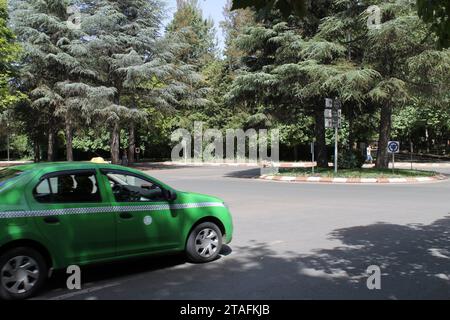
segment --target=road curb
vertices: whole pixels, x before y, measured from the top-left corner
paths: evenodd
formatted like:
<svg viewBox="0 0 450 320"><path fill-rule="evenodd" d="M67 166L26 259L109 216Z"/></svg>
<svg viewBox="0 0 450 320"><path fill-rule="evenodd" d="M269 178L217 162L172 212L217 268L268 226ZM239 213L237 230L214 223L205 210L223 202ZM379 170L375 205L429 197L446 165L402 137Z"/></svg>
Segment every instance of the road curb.
<svg viewBox="0 0 450 320"><path fill-rule="evenodd" d="M317 183L340 184L404 184L423 183L439 181L445 180L449 179L444 175L439 175L428 177L406 178L336 178L326 177L304 176L300 177L292 176L282 176L264 175L259 177L259 179L270 181L284 182L299 183Z"/></svg>
<svg viewBox="0 0 450 320"><path fill-rule="evenodd" d="M180 162L164 161L166 162L156 162L151 164L170 166L186 166L199 167L203 166L228 167L272 167L267 163L230 162ZM317 165L316 163L310 162L281 162L273 165L274 167L283 168L310 168ZM413 168L450 168L450 163L413 163ZM409 162L396 162L396 168L409 169L411 165ZM375 165L366 165L369 168ZM142 163L137 163L134 165L138 165ZM334 165L330 163L330 166Z"/></svg>

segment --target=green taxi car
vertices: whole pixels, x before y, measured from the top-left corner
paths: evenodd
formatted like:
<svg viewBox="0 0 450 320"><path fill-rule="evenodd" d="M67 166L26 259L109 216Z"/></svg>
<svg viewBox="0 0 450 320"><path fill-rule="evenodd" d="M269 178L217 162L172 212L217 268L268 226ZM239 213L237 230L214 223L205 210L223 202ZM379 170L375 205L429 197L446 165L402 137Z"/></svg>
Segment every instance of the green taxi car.
<svg viewBox="0 0 450 320"><path fill-rule="evenodd" d="M0 297L4 299L23 299L35 295L53 271L73 265L79 266L153 254L184 252L190 261L198 263L209 262L216 259L223 245L231 242L233 230L232 219L228 209L222 200L209 196L179 191L137 170L105 163L56 163L29 164L0 169Z"/></svg>

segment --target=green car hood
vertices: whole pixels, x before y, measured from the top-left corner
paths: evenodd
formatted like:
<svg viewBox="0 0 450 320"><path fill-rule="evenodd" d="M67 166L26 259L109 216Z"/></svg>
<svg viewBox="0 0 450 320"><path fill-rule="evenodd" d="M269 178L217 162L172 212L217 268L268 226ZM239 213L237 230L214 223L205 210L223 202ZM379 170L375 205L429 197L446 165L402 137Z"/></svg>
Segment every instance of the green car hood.
<svg viewBox="0 0 450 320"><path fill-rule="evenodd" d="M225 203L222 199L215 197L203 194L197 193L178 191L177 193L177 197L176 202L179 203Z"/></svg>

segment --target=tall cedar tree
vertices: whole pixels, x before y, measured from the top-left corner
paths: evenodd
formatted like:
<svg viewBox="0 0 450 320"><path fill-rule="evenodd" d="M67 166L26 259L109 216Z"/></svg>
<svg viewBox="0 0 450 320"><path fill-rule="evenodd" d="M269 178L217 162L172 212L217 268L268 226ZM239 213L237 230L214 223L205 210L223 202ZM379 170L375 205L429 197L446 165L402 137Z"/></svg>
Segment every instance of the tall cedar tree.
<svg viewBox="0 0 450 320"><path fill-rule="evenodd" d="M96 73L96 84L114 89L114 96L113 103L99 110L98 115L111 127L111 141L110 145L112 162L116 163L120 162L120 136L121 126L126 126L128 130L128 157L130 162L134 162L136 141L136 124L145 120L145 107L162 108L176 108L184 101L197 94L192 88L200 81L200 77L190 65L179 61L177 57L181 47L176 35L164 37L160 36L162 14L164 7L159 0L130 0L108 1L104 0L93 2L86 1L82 7L82 30L88 35L85 47L89 57L89 63Z"/></svg>

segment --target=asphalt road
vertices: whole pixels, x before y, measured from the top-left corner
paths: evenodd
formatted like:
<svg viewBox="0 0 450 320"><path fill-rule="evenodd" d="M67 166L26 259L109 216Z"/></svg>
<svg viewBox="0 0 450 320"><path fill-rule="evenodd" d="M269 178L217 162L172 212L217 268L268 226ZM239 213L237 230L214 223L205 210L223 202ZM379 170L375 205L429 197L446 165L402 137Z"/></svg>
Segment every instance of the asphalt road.
<svg viewBox="0 0 450 320"><path fill-rule="evenodd" d="M157 257L82 269L83 288L79 291L65 290L65 275L57 275L38 299L432 299L450 299L450 181L413 185L341 185L285 183L239 178L244 175L254 174L258 171L242 168L167 168L150 171L150 174L181 190L210 194L223 198L229 205L233 214L235 229L234 240L223 252L221 258L212 263L201 265L186 263L181 256ZM372 265L379 266L382 273L380 290L367 290L367 268ZM450 169L444 169L445 173L450 174Z"/></svg>

